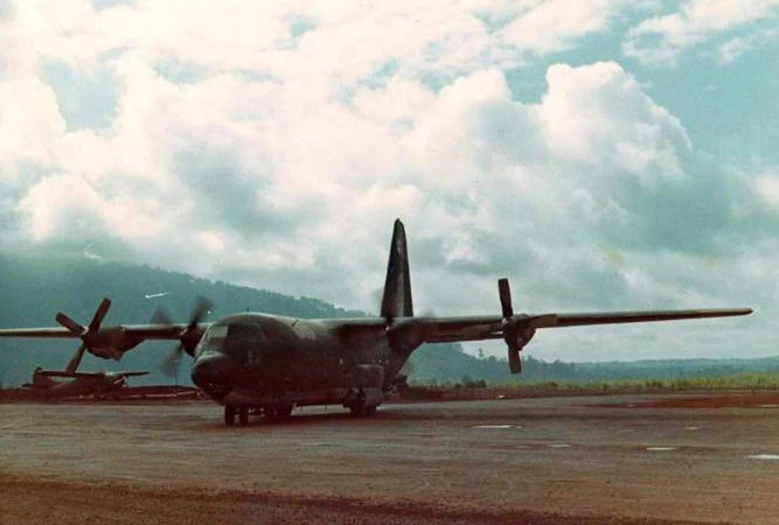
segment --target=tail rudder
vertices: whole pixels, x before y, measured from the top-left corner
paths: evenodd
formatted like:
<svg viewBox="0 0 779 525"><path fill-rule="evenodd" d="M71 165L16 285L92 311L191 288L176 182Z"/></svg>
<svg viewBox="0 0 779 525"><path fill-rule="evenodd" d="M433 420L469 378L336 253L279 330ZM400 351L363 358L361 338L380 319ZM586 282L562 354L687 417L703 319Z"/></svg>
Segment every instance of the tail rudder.
<svg viewBox="0 0 779 525"><path fill-rule="evenodd" d="M43 374L43 368L39 366L34 369L31 385L35 388L43 388L45 389L50 387L55 383L51 379Z"/></svg>
<svg viewBox="0 0 779 525"><path fill-rule="evenodd" d="M404 226L398 218L394 224L394 228L392 237L386 278L381 307L381 317L392 319L399 317L413 317L413 310L407 244Z"/></svg>

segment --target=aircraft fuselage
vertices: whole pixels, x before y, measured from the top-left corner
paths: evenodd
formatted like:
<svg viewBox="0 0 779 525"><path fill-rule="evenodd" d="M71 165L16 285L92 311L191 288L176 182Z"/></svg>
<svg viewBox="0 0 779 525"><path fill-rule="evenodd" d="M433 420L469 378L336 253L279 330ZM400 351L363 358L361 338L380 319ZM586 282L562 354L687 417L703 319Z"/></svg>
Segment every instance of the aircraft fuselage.
<svg viewBox="0 0 779 525"><path fill-rule="evenodd" d="M305 320L258 313L245 313L231 316L214 323L206 331L196 349L192 373L192 381L216 401L227 406L258 408L263 407L285 407L337 403L349 406L356 401L373 408L380 404L384 393L389 389L408 356L391 350L384 326L380 325L345 331L343 320Z"/></svg>
<svg viewBox="0 0 779 525"><path fill-rule="evenodd" d="M93 377L83 377L67 380L63 380L57 381L49 379L43 383L34 379L30 386L35 390L43 392L46 396L53 397L75 397L89 395L95 395L106 394L117 391L125 386L125 378L118 376L109 374L97 375Z"/></svg>

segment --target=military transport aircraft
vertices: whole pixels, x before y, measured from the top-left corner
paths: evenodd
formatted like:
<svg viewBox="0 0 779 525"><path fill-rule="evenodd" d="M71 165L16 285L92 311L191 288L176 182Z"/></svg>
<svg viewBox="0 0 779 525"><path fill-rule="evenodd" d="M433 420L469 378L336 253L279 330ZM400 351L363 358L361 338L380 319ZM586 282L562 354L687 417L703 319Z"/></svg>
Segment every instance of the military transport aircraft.
<svg viewBox="0 0 779 525"><path fill-rule="evenodd" d="M374 318L338 319L300 319L264 313L237 313L209 323L201 323L208 306L201 302L188 324L174 324L158 318L153 324L100 327L111 303L107 298L102 301L89 325L85 328L62 313L56 314L56 321L64 328L0 329L0 337L69 337L81 339L83 348L98 357L119 359L125 353L146 339L167 339L180 341L173 358L184 352L194 357L191 380L214 400L224 406L224 421L233 426L237 414L241 424L247 424L250 413L262 412L267 418L287 417L295 406L341 404L360 417L373 414L411 353L423 343L456 342L503 338L507 345L509 366L512 373L521 373L520 352L539 329L603 324L659 321L747 315L753 311L749 308L725 309L580 313L515 314L512 307L508 279L497 281L502 314L462 317L414 317L405 231L401 220L395 220L380 314Z"/></svg>
<svg viewBox="0 0 779 525"><path fill-rule="evenodd" d="M60 398L92 395L97 396L114 395L125 386L127 377L148 375L148 372L125 371L117 372L77 372L86 348L83 344L73 356L64 371L56 371L44 370L40 367L36 367L33 373L32 382L22 385L48 398L53 397ZM53 378L65 378L69 381L58 381Z"/></svg>
<svg viewBox="0 0 779 525"><path fill-rule="evenodd" d="M53 397L60 398L67 397L116 395L120 389L126 386L126 377L146 375L150 372L123 371L117 372L73 372L44 370L37 366L33 373L32 383L27 383L22 386L43 394L46 398ZM71 379L68 381L57 381L52 378L62 378Z"/></svg>

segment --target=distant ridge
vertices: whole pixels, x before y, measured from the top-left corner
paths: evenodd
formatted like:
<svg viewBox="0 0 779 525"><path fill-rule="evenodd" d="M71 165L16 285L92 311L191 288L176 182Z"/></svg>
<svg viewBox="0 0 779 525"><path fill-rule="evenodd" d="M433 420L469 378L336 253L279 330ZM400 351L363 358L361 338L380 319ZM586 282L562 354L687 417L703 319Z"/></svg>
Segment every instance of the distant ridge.
<svg viewBox="0 0 779 525"><path fill-rule="evenodd" d="M113 303L104 325L147 323L158 305L165 306L174 321L185 322L200 294L214 301L214 310L207 320L247 309L305 318L358 317L377 314L343 309L314 298L289 296L278 293L199 278L186 274L148 266L99 261L91 258L73 256L54 259L0 253L0 327L55 326L54 317L57 311L63 311L78 321L87 322L103 297L110 296ZM524 373L520 376L510 376L505 359L492 357L480 359L464 352L459 344L425 345L413 354L405 370L413 382L460 382L465 379L484 380L488 382L601 381L656 378L662 379L772 372L779 373L779 357L752 359L691 359L624 362L584 363L546 362L529 356L524 359ZM53 369L63 368L77 346L73 340L0 339L0 381L4 387L18 386L28 381L35 366ZM159 372L158 367L174 343L147 341L126 355L120 363L85 357L82 367L84 371L131 369L151 371L150 375L134 381L134 385L171 384L171 380ZM189 364L181 366L178 384L189 385Z"/></svg>
<svg viewBox="0 0 779 525"><path fill-rule="evenodd" d="M90 258L71 256L56 259L0 253L0 289L2 293L0 304L0 327L56 326L54 317L58 310L86 324L103 297L111 297L113 304L104 325L148 323L158 305L166 308L174 321L186 322L199 295L207 296L215 305L209 320L231 313L248 310L311 318L354 317L366 316L363 312L343 309L314 298L289 296L278 293L199 278L187 274L146 266L100 261ZM54 369L64 367L77 342L64 340L4 339L0 341L0 380L5 385L18 385L27 381L36 365ZM145 342L135 350L127 354L121 363L99 360L90 356L84 359L84 370L131 368L152 371L151 375L136 383L170 383L170 379L158 373L157 366L169 346L162 342ZM188 367L183 365L179 380L183 384L189 384Z"/></svg>

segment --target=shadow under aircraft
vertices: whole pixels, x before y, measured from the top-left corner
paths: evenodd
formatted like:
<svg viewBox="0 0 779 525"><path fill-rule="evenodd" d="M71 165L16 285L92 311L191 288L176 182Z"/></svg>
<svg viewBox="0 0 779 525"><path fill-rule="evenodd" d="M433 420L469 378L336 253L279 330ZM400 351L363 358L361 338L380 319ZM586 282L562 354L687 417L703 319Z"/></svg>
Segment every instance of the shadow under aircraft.
<svg viewBox="0 0 779 525"><path fill-rule="evenodd" d="M110 307L110 300L104 298L88 327L84 327L62 313L55 315L61 327L0 330L0 337L31 337L80 338L84 349L98 357L120 359L122 354L148 339L178 340L179 344L168 361L173 363L185 352L194 358L191 374L192 381L212 399L223 406L225 423L232 426L237 418L241 424L247 424L250 414L261 413L268 419L288 417L296 406L340 404L358 416L372 416L393 386L396 377L411 353L424 343L456 342L501 339L507 344L509 366L512 373L521 373L520 352L540 329L595 325L738 316L751 314L750 308L573 313L515 314L512 307L508 279L499 279L498 286L502 314L460 317L414 317L413 311L407 242L403 224L396 219L391 241L388 265L379 318L303 319L263 313L237 313L212 322L201 322L208 310L208 303L201 301L187 324L174 324L164 315L157 315L152 324L100 327Z"/></svg>

